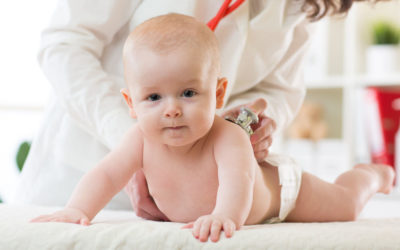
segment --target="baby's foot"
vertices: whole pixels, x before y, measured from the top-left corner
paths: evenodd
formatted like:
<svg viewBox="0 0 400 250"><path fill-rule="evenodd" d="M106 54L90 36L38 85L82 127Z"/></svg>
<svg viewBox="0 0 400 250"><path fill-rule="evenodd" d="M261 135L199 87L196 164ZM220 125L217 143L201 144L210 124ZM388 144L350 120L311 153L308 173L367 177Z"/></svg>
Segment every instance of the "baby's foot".
<svg viewBox="0 0 400 250"><path fill-rule="evenodd" d="M366 170L376 174L379 180L379 187L378 192L386 194L392 193L391 192L393 188L393 184L395 176L395 172L394 172L393 168L388 165L380 164L360 164L355 166L355 168L358 168Z"/></svg>

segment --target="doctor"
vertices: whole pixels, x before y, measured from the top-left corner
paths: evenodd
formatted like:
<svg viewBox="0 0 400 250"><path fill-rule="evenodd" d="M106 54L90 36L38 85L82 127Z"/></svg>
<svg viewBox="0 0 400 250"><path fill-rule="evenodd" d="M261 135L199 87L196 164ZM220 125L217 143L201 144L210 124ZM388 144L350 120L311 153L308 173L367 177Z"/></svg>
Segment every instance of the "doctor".
<svg viewBox="0 0 400 250"><path fill-rule="evenodd" d="M14 202L42 205L64 206L82 175L97 163L111 149L116 146L122 136L134 122L130 117L119 91L124 85L122 61L122 47L129 32L145 20L158 15L174 12L193 16L206 23L215 16L224 0L118 0L65 0L59 1L49 26L44 30L38 57L42 68L53 88L51 100L47 107L41 128L34 140L14 197ZM272 133L286 127L295 116L302 103L305 92L301 74L304 56L310 39L312 27L309 16L316 17L328 9L333 11L334 1L290 0L247 0L231 13L222 19L215 30L221 50L222 73L229 81L226 97L227 103L223 110L226 114L232 112L240 105L245 105L260 113L261 118L255 133L251 138L257 160L266 157L272 141ZM143 174L138 174L131 181L127 189L135 210L139 216L151 219L164 219L150 199ZM111 202L107 208L131 208L130 200L126 193L119 193ZM342 0L337 12L344 12L349 9L353 1ZM267 108L259 105L259 97L267 101Z"/></svg>

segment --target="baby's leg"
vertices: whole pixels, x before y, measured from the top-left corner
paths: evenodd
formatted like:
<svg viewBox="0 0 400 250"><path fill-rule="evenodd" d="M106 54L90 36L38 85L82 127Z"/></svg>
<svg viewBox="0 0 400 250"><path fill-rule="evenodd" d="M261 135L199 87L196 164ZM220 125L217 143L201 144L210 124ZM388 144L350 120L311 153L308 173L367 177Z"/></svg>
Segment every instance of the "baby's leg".
<svg viewBox="0 0 400 250"><path fill-rule="evenodd" d="M286 221L309 222L338 221L344 221L355 220L368 200L377 192L388 193L392 190L392 185L394 178L394 172L391 166L375 164L361 164L356 166L351 170L344 173L338 177L334 183L328 183L308 173L303 173L301 186L295 208L288 215Z"/></svg>

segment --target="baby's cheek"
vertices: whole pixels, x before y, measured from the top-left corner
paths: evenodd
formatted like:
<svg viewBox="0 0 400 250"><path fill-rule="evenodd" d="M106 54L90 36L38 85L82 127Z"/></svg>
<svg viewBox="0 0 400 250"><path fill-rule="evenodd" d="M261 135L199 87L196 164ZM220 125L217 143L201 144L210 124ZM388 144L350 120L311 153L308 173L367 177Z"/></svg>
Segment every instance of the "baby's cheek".
<svg viewBox="0 0 400 250"><path fill-rule="evenodd" d="M157 124L158 123L154 122L154 119L150 119L152 118L145 116L143 116L138 120L139 126L144 133L149 134L147 133L152 133L155 129L155 124Z"/></svg>
<svg viewBox="0 0 400 250"><path fill-rule="evenodd" d="M210 109L207 107L202 108L204 109L199 109L197 113L193 119L195 121L196 127L197 125L199 129L204 130L209 130L211 127L213 123L215 114L215 110Z"/></svg>

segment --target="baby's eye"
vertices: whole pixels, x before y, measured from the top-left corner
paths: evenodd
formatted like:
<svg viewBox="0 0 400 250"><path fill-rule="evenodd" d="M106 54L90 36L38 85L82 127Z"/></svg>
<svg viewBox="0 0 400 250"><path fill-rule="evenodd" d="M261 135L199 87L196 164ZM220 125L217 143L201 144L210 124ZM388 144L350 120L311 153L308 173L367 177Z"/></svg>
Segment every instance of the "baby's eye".
<svg viewBox="0 0 400 250"><path fill-rule="evenodd" d="M161 99L161 96L158 94L152 94L148 96L147 99L147 100L152 101L156 101Z"/></svg>
<svg viewBox="0 0 400 250"><path fill-rule="evenodd" d="M185 90L182 94L182 96L186 97L190 97L189 98L194 96L195 94L196 96L196 92L192 90Z"/></svg>

